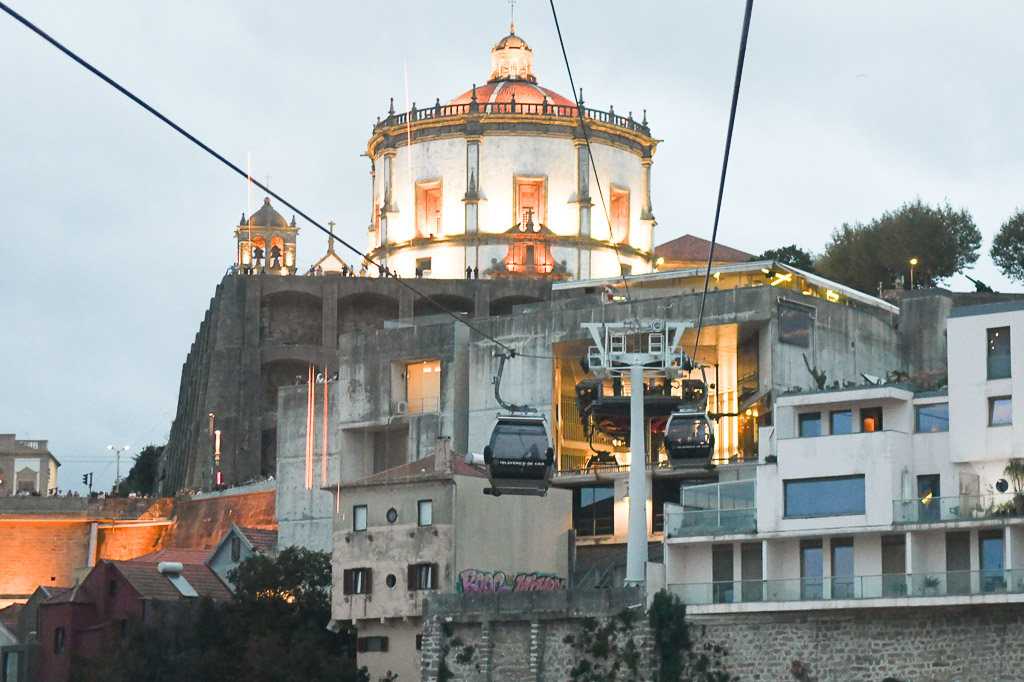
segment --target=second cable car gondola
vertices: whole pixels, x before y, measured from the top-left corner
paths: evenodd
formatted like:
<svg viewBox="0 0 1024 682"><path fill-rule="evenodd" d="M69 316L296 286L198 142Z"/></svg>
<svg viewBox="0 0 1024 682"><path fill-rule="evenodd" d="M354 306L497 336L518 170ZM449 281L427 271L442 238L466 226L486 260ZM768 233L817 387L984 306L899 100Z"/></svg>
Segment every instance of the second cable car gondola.
<svg viewBox="0 0 1024 682"><path fill-rule="evenodd" d="M706 380L687 379L682 381L682 406L669 417L665 428L664 441L665 450L672 464L705 464L711 460L715 446L714 428L707 411L708 388Z"/></svg>
<svg viewBox="0 0 1024 682"><path fill-rule="evenodd" d="M488 445L484 449L483 457L492 487L484 492L497 496L505 494L545 496L549 488L554 468L554 451L550 444L547 427L543 417L533 414L513 414L498 414Z"/></svg>

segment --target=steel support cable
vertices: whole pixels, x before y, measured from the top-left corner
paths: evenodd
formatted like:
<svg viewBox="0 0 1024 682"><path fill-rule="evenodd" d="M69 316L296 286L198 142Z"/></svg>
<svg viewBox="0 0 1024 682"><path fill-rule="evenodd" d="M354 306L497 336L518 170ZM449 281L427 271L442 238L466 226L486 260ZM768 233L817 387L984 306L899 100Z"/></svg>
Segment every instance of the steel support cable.
<svg viewBox="0 0 1024 682"><path fill-rule="evenodd" d="M714 249L717 237L732 138L739 94L752 9L753 0L747 0L746 5L733 90L730 114L719 188L711 242L704 285L699 314L696 327L696 338L694 344L693 360L696 361L697 354L712 266Z"/></svg>
<svg viewBox="0 0 1024 682"><path fill-rule="evenodd" d="M365 262L376 267L382 275L386 268L326 228L303 211L250 176L243 170L141 99L137 96L76 54L47 33L0 0L1 9L106 83L140 106L226 166L292 210L297 214L356 254ZM403 279L396 277L400 284L481 336L510 352L513 356L517 354L516 350L470 324L459 315L418 290Z"/></svg>
<svg viewBox="0 0 1024 682"><path fill-rule="evenodd" d="M554 3L554 0L549 0L558 37L573 95L591 166L593 170L599 195L606 220L611 231L611 222L604 196L595 160L591 150L590 138L588 133L578 92L575 85L560 28ZM632 299L617 242L611 239L612 243L620 268L620 274L624 287L628 304L637 326L639 328L640 322Z"/></svg>

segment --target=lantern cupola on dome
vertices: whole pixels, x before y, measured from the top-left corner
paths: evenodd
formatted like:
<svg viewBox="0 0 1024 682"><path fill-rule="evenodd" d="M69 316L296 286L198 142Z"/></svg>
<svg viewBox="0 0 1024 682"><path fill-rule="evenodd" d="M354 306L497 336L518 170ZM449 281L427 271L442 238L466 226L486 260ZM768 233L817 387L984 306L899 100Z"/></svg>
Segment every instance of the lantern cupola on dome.
<svg viewBox="0 0 1024 682"><path fill-rule="evenodd" d="M527 43L514 33L514 23L510 28L510 34L499 41L491 51L492 61L492 72L488 82L495 82L501 80L523 80L536 84L537 80L532 71L533 51Z"/></svg>

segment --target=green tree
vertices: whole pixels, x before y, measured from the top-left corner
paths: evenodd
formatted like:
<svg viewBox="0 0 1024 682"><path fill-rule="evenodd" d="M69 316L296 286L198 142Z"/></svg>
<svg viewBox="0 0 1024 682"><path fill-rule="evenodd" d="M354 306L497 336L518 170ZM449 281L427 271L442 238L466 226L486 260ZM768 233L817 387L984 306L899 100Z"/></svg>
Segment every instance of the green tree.
<svg viewBox="0 0 1024 682"><path fill-rule="evenodd" d="M1024 210L1018 208L1015 213L1002 225L993 242L990 252L992 259L1006 277L1018 281L1024 281Z"/></svg>
<svg viewBox="0 0 1024 682"><path fill-rule="evenodd" d="M910 259L918 259L914 269L914 283L916 287L930 287L977 261L981 235L970 214L965 209L955 210L948 204L935 209L917 199L866 224L845 224L833 232L832 239L815 265L818 274L868 293L877 293L878 285L891 286L902 276L904 288L909 288Z"/></svg>
<svg viewBox="0 0 1024 682"><path fill-rule="evenodd" d="M150 616L153 624L144 628L137 623L128 628L127 637L114 632L98 655L77 665L77 677L83 680L102 679L114 682L141 680L170 680L278 681L337 680L343 682L369 682L365 669L356 668L353 630L334 633L325 628L330 620L330 554L289 546L276 557L256 555L243 562L228 576L236 585L236 601L230 603L172 602L152 606L161 611Z"/></svg>
<svg viewBox="0 0 1024 682"><path fill-rule="evenodd" d="M132 491L148 493L154 492L158 461L165 447L164 445L157 446L151 444L142 449L133 459L133 465L127 476L121 482L119 486L119 492L126 495Z"/></svg>
<svg viewBox="0 0 1024 682"><path fill-rule="evenodd" d="M808 272L814 272L813 256L808 252L794 244L779 248L766 250L762 254L750 260L772 260L780 262Z"/></svg>

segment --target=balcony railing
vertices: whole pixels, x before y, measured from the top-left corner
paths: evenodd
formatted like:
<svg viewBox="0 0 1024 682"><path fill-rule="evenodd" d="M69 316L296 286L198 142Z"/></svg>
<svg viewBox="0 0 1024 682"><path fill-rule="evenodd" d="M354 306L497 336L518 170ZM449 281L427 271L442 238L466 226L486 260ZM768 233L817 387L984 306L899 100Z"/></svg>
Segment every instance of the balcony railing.
<svg viewBox="0 0 1024 682"><path fill-rule="evenodd" d="M821 601L853 599L948 597L975 595L1024 594L1024 570L991 569L975 571L961 571L915 574L894 574L863 576L728 581L704 583L670 584L669 589L680 597L685 604L698 605L731 603Z"/></svg>
<svg viewBox="0 0 1024 682"><path fill-rule="evenodd" d="M1016 493L1003 494L963 495L945 497L896 500L893 503L893 524L920 524L987 519L1001 517L1024 515L1024 497L1021 503L1015 503Z"/></svg>
<svg viewBox="0 0 1024 682"><path fill-rule="evenodd" d="M748 533L756 531L755 480L750 479L737 481L684 487L681 492L681 505L666 505L665 518L665 530L668 537L680 537Z"/></svg>
<svg viewBox="0 0 1024 682"><path fill-rule="evenodd" d="M533 116L548 116L564 118L578 118L579 114L575 106L556 105L551 103L519 103L514 101L494 103L488 102L473 102L455 105L442 105L438 103L431 107L420 109L414 107L407 112L389 112L389 116L375 124L375 129L434 119L454 117L470 114L482 114L486 115L509 114ZM627 116L617 115L612 108L606 111L583 107L583 118L625 128L649 136L650 132L645 113L643 121L634 120L631 113Z"/></svg>

